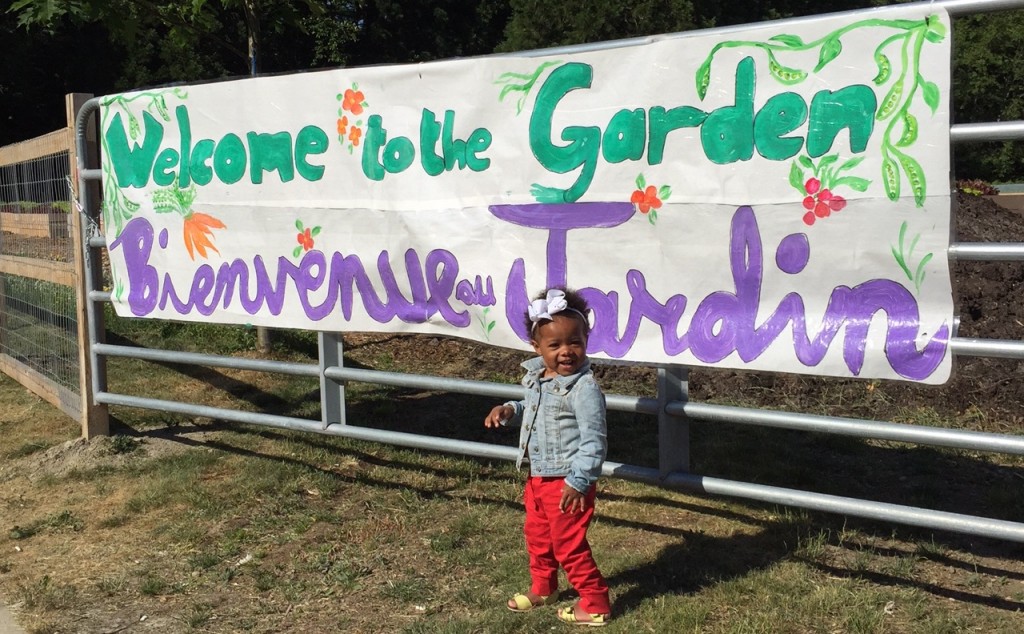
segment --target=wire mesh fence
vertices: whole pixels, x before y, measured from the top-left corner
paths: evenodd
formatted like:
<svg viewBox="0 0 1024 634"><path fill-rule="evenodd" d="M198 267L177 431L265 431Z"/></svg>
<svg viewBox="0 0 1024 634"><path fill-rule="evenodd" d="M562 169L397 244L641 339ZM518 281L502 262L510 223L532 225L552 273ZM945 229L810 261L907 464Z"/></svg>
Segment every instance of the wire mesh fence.
<svg viewBox="0 0 1024 634"><path fill-rule="evenodd" d="M75 292L71 285L72 271L71 193L69 187L69 152L60 152L0 166L0 303L0 353L47 379L61 388L77 393L79 386L78 348Z"/></svg>

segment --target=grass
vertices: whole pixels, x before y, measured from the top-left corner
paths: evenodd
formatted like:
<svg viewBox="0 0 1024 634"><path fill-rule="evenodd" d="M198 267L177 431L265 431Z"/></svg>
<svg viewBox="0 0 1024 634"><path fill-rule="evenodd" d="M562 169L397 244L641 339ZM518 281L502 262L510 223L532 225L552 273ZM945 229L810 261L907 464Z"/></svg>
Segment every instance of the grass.
<svg viewBox="0 0 1024 634"><path fill-rule="evenodd" d="M501 604L529 582L522 542L521 475L509 464L251 426L225 424L127 408L112 409L119 435L103 442L64 444L78 434L70 421L4 378L0 384L0 593L32 634L63 631L111 631L136 625L144 614L148 631L165 632L548 632L557 626L551 609L512 615ZM612 590L616 618L609 632L1020 632L1024 602L1024 549L1018 546L751 503L689 495L622 480L603 480L590 540ZM1021 520L1017 463L995 464L971 454L750 427L691 423L695 470L737 479L901 501L914 497ZM119 360L110 364L110 381L115 390L317 419L320 413L315 380ZM490 400L353 384L347 389L349 419L374 426L511 445L515 435L485 432L478 423ZM203 341L247 355L249 330L113 322L119 337L170 347ZM610 432L613 460L656 467L656 425L650 417L612 412ZM443 340L421 358L409 358L369 341L347 347L347 364L423 373L448 355ZM275 358L300 360L309 341L292 333L274 351ZM479 368L480 377L515 375L514 362ZM574 597L565 589L560 606Z"/></svg>

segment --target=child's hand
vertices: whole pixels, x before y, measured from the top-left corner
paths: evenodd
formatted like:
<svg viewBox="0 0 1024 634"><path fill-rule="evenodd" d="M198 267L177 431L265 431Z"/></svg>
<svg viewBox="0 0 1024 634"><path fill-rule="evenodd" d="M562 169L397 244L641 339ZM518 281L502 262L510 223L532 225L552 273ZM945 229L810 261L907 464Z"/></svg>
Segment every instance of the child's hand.
<svg viewBox="0 0 1024 634"><path fill-rule="evenodd" d="M485 419L484 424L486 428L497 428L501 426L503 421L509 419L513 416L514 412L510 406L504 405L500 405L494 407Z"/></svg>
<svg viewBox="0 0 1024 634"><path fill-rule="evenodd" d="M586 497L581 493L567 484L564 484L559 506L561 512L566 513L582 512L586 504Z"/></svg>

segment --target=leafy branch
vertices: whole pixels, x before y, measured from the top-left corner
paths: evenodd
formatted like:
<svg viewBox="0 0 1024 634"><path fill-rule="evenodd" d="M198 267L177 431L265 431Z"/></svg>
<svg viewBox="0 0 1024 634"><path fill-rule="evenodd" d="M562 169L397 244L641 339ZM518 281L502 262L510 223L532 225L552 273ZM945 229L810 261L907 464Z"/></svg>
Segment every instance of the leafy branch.
<svg viewBox="0 0 1024 634"><path fill-rule="evenodd" d="M488 314L491 307L487 306L482 309L482 315L477 318L477 320L483 331L484 337L489 341L490 334L496 324L496 320L488 320Z"/></svg>
<svg viewBox="0 0 1024 634"><path fill-rule="evenodd" d="M909 109L917 95L934 114L940 102L940 91L936 84L924 78L920 69L920 55L925 42L938 43L945 38L947 29L935 14L920 20L867 19L852 23L810 42L805 42L796 34L778 34L763 42L742 40L720 42L714 46L697 71L695 78L697 94L702 101L705 97L710 83L712 59L721 50L727 48L753 48L765 52L770 75L782 85L793 85L804 81L810 74L819 72L839 57L843 50L842 37L855 30L867 28L893 29L897 32L884 40L875 50L873 58L878 70L872 81L879 87L892 80L892 84L876 110L875 117L879 122L889 120L882 139L882 175L887 197L894 201L899 198L901 181L904 175L911 188L917 206L922 206L926 195L926 182L924 173L918 161L901 149L911 147L917 140L918 122ZM818 60L812 71L779 62L779 54L808 51L819 49ZM893 81L893 62L886 51L899 44L899 72Z"/></svg>
<svg viewBox="0 0 1024 634"><path fill-rule="evenodd" d="M908 224L905 220L901 225L898 241L898 250L896 246L891 246L892 253L897 263L903 271L910 281L914 283L916 291L920 293L920 287L924 280L926 274L925 267L933 257L933 253L926 253L917 264L912 272L909 265L909 261L915 249L920 238L920 234L914 236L908 248L905 242Z"/></svg>
<svg viewBox="0 0 1024 634"><path fill-rule="evenodd" d="M503 101L505 97L514 92L520 93L516 101L516 115L521 114L527 97L546 68L560 64L560 61L549 61L541 64L531 73L527 74L507 72L500 75L494 84L504 84L499 93L499 101Z"/></svg>
<svg viewBox="0 0 1024 634"><path fill-rule="evenodd" d="M132 140L137 139L141 129L139 119L128 105L136 100L148 100L143 110L154 113L167 123L171 120L165 96L168 92L176 98L182 100L187 99L187 92L180 87L156 92L141 92L129 97L122 95L115 95L102 101L101 105L105 107L101 123L101 130L106 130L115 108L121 111L128 123L128 133ZM105 135L101 133L104 201L101 207L102 219L105 227L114 226L116 235L120 234L126 222L130 220L142 205L127 197L117 184Z"/></svg>

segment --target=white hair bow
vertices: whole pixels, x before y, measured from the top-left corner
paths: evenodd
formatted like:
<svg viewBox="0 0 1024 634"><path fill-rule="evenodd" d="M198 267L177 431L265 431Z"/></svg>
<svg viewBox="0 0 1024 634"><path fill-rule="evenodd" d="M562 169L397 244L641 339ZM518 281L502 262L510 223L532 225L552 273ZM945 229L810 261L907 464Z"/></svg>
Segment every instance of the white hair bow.
<svg viewBox="0 0 1024 634"><path fill-rule="evenodd" d="M587 323L586 316L578 310L569 307L565 298L565 293L559 289L549 289L546 294L545 298L533 300L528 309L528 315L535 328L537 323L543 320L552 320L554 315L567 310L578 315Z"/></svg>
<svg viewBox="0 0 1024 634"><path fill-rule="evenodd" d="M553 315L563 311L568 307L564 292L558 289L547 290L546 298L533 300L528 310L529 317L532 323L536 323L543 319L549 320L553 319Z"/></svg>

